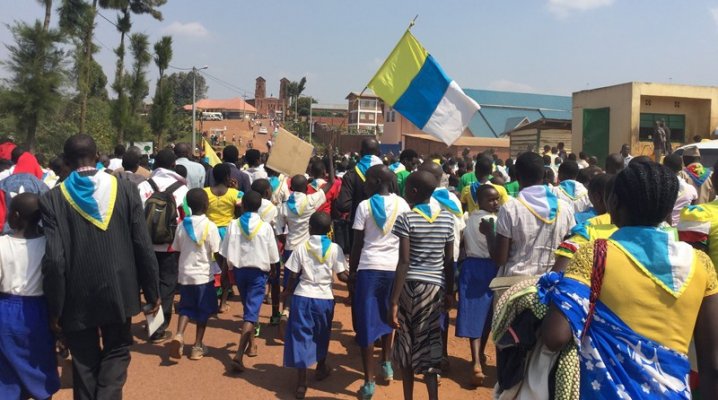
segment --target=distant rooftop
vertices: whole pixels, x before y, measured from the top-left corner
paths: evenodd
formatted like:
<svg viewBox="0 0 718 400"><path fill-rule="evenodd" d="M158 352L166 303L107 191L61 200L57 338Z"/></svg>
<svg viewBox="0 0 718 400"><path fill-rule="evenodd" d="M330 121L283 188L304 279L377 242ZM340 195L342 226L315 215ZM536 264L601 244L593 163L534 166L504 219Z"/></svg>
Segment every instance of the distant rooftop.
<svg viewBox="0 0 718 400"><path fill-rule="evenodd" d="M249 113L256 113L256 109L250 104L246 102L241 98L237 97L238 98L224 99L203 99L196 102L196 110L211 110L234 111L241 111ZM183 109L188 111L192 110L192 104L188 104L183 107Z"/></svg>
<svg viewBox="0 0 718 400"><path fill-rule="evenodd" d="M464 89L465 93L479 103L481 109L469 124L469 128L474 136L481 137L499 137L522 125L542 119L572 120L572 98L568 96L548 95L540 94L468 89Z"/></svg>
<svg viewBox="0 0 718 400"><path fill-rule="evenodd" d="M345 104L338 104L320 103L316 103L318 104L313 104L312 107L315 110L322 110L343 111L347 111L347 105Z"/></svg>

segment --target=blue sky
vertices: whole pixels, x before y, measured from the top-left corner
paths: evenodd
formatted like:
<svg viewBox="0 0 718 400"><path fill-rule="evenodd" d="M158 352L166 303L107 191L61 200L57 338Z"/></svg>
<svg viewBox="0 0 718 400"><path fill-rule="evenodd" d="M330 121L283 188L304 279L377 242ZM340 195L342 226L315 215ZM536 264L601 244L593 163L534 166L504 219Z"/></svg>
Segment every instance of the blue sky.
<svg viewBox="0 0 718 400"><path fill-rule="evenodd" d="M209 97L222 98L241 96L245 90L249 98L253 97L255 77L261 75L268 81L267 94L278 92L278 82L283 76L294 81L306 75L308 81L305 93L324 103L341 103L348 92L362 90L415 15L420 14L413 33L461 87L570 95L574 91L631 81L667 82L715 86L718 81L718 1L622 0L515 0L493 1L465 0L403 1L373 0L354 1L334 0L208 0L202 1L170 0L162 9L164 19L161 23L146 16L134 17L133 31L148 33L153 42L164 34L173 34L174 43L173 66L184 67L209 65L208 73L230 84L222 84L208 77ZM0 42L8 44L12 39L5 25L15 20L29 21L43 17L43 10L35 0L0 0L3 12L0 16ZM101 48L97 58L112 82L115 58L112 49L119 43L119 35L111 24L97 17L97 43ZM114 21L114 12L100 11L105 16ZM7 50L1 46L0 61L7 57ZM158 73L153 65L148 74L154 79Z"/></svg>

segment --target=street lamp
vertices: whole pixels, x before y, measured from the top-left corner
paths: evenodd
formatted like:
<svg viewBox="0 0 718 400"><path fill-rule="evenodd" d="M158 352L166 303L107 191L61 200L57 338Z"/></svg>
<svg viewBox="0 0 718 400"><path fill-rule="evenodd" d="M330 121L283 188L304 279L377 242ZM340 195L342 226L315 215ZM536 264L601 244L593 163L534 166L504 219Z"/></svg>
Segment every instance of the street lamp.
<svg viewBox="0 0 718 400"><path fill-rule="evenodd" d="M191 139L193 155L196 148L196 77L197 71L209 68L206 65L200 68L192 67L193 77L193 92L192 115L192 141Z"/></svg>

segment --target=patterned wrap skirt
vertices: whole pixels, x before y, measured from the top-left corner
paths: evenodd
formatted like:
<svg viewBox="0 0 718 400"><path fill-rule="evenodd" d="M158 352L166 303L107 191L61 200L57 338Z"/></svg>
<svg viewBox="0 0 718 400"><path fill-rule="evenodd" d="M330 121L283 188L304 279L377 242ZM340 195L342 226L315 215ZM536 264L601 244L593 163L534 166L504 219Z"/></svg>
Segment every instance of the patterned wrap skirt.
<svg viewBox="0 0 718 400"><path fill-rule="evenodd" d="M442 333L440 317L444 308L443 303L444 289L439 285L417 281L406 281L400 296L398 316L400 327L397 331L394 352L394 359L403 369L410 368L416 373L423 374L430 372L440 372L440 366L442 358Z"/></svg>

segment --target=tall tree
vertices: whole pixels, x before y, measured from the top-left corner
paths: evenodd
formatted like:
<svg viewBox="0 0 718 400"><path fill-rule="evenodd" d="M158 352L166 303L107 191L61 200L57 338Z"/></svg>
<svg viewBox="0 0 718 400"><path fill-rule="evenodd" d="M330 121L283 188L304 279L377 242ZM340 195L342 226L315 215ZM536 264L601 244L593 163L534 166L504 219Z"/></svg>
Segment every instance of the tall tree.
<svg viewBox="0 0 718 400"><path fill-rule="evenodd" d="M52 0L37 0L38 2L39 3L45 7L45 13L44 17L43 30L48 32L50 23L52 10Z"/></svg>
<svg viewBox="0 0 718 400"><path fill-rule="evenodd" d="M130 52L133 57L133 62L132 67L128 74L125 82L126 86L128 106L128 122L126 128L126 135L135 140L142 138L147 130L147 125L141 114L145 113L143 101L149 93L149 84L147 80L146 71L147 67L152 59L149 41L147 35L139 33L135 33L129 36Z"/></svg>
<svg viewBox="0 0 718 400"><path fill-rule="evenodd" d="M77 77L77 86L80 104L79 127L79 133L86 133L85 124L87 112L87 101L89 94L92 69L91 65L92 55L96 50L93 40L94 36L95 19L97 12L98 0L92 0L91 4L83 0L63 0L63 3L59 10L60 14L60 27L74 39L76 45L75 66Z"/></svg>
<svg viewBox="0 0 718 400"><path fill-rule="evenodd" d="M125 39L131 29L131 14L149 14L154 18L158 20L162 20L162 13L157 10L158 7L166 3L166 0L100 0L100 7L105 8L119 10L117 17L116 27L120 35L120 42L118 46L115 50L117 57L115 79L111 87L117 93L117 100L113 102L112 113L112 121L117 130L117 139L118 143L124 143L124 132L129 116L129 105L125 88L124 78L125 78L124 64L125 52Z"/></svg>
<svg viewBox="0 0 718 400"><path fill-rule="evenodd" d="M61 88L65 80L64 63L65 53L60 47L62 36L57 30L44 30L43 25L37 20L34 25L23 23L16 23L10 28L16 44L6 46L9 52L9 60L2 63L12 76L5 80L8 90L3 97L0 105L4 111L15 116L18 131L23 133L25 137L25 143L30 151L34 151L37 144L36 136L39 124L56 109L61 100Z"/></svg>
<svg viewBox="0 0 718 400"><path fill-rule="evenodd" d="M290 100L290 108L294 111L297 105L297 100L302 93L305 89L306 83L306 77L302 77L299 81L294 81L290 82L287 86L287 94ZM294 117L297 118L296 112Z"/></svg>
<svg viewBox="0 0 718 400"><path fill-rule="evenodd" d="M150 123L152 130L156 137L156 144L161 149L163 136L171 123L172 113L175 106L172 96L172 87L166 81L165 72L168 67L172 57L172 38L169 36L164 36L154 45L155 55L154 60L159 72L159 76L156 89L150 116Z"/></svg>
<svg viewBox="0 0 718 400"><path fill-rule="evenodd" d="M179 107L190 104L192 104L193 82L193 78L194 72L190 71L191 72L185 72L173 73L166 77L168 84L172 86L174 103ZM208 87L204 78L200 73L196 73L196 99L198 100L206 98L207 96Z"/></svg>

